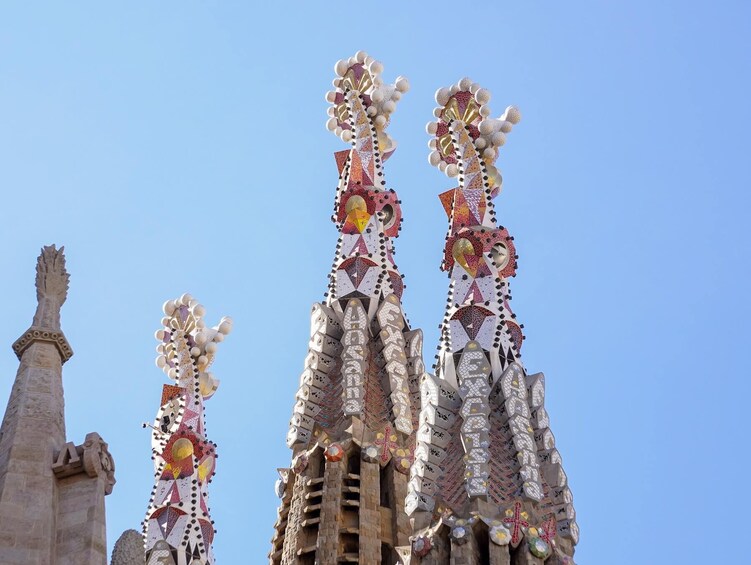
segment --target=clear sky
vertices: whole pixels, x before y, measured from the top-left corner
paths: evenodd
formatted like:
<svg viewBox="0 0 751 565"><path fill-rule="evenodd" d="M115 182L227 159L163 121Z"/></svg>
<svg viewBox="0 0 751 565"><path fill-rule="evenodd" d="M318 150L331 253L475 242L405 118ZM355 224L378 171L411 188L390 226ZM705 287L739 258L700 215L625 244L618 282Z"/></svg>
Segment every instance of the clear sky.
<svg viewBox="0 0 751 565"><path fill-rule="evenodd" d="M208 436L219 444L220 458L211 491L219 563L265 563L278 501L272 491L277 469L290 463L284 437L307 347L310 305L323 297L338 232L329 220L338 173L331 153L347 147L323 127L334 63L362 48L384 63L386 81L405 74L413 87L400 101L389 131L400 147L386 165L386 182L399 192L406 221L397 243L397 262L407 281L404 304L412 325L425 330L426 361L432 362L449 279L438 269L447 222L436 195L455 185L427 162L425 123L431 119L435 90L468 75L491 91L494 116L515 103L524 116L500 154L505 189L496 202L499 218L515 238L520 261L512 286L515 311L527 330L523 358L528 370L546 373L548 410L571 485L581 531L578 563L596 565L739 562L747 540L749 345L749 77L751 73L751 4L739 1L494 2L273 3L226 2L102 2L4 3L0 10L0 189L3 195L0 252L5 323L0 328L0 404L6 399L18 364L9 346L27 328L34 312L34 262L41 245L65 244L72 287L63 311L63 328L76 353L64 369L68 438L79 443L92 430L108 441L116 462L118 483L107 501L109 546L125 528L140 528L154 480L148 435L140 423L154 418L166 378L153 363L162 302L189 291L205 305L210 321L231 314L236 329L222 344L213 370L223 383L207 405Z"/></svg>

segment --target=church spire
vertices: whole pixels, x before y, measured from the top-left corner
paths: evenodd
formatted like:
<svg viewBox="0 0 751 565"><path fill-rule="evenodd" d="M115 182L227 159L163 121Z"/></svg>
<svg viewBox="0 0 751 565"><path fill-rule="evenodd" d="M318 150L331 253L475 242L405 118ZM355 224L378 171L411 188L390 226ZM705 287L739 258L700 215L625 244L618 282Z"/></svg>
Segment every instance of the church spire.
<svg viewBox="0 0 751 565"><path fill-rule="evenodd" d="M102 563L106 561L105 510L104 497L112 491L114 484L114 462L103 439L95 432L87 434L83 443L66 442L62 365L74 354L61 329L60 310L67 297L69 277L65 264L64 249L53 245L42 248L36 267L36 292L38 303L31 327L12 346L20 362L0 430L0 532L0 560L7 565L66 563Z"/></svg>
<svg viewBox="0 0 751 565"><path fill-rule="evenodd" d="M209 565L214 563L212 548L214 529L209 513L208 498L208 486L214 474L216 455L216 445L207 439L204 422L204 402L213 396L220 382L208 370L214 359L218 344L230 332L232 325L231 319L224 317L215 327L207 328L203 318L206 309L188 294L183 294L179 299L166 302L163 308L165 315L162 321L163 328L157 331L157 364L175 383L163 386L160 408L152 428L152 449L155 468L155 485L143 525L147 565L191 565L198 563Z"/></svg>
<svg viewBox="0 0 751 565"><path fill-rule="evenodd" d="M291 468L280 469L278 493L282 500L270 557L271 564L357 562L364 564L396 563L398 546L408 546L409 525L403 504L414 446L420 402L419 381L424 371L422 359L422 331L411 329L400 304L404 285L394 260L393 240L398 236L401 220L400 202L395 191L387 187L383 166L397 146L385 130L402 94L408 90L408 81L400 76L392 85L381 80L382 64L361 51L354 56L335 64L334 90L325 96L330 105L327 127L351 147L335 154L339 177L332 219L340 231L325 300L312 306L311 337L286 442L294 453Z"/></svg>
<svg viewBox="0 0 751 565"><path fill-rule="evenodd" d="M437 90L436 122L428 123L430 163L459 181L459 186L440 195L449 221L441 269L448 272L451 280L436 362L436 377L427 377L423 383L421 424L406 509L417 528L412 549L413 555L426 555L431 551L451 555L445 562L456 563L480 554L489 554L492 562L520 564L540 563L555 553L554 563L569 563L578 535L570 493L544 407L544 376L527 374L521 362L522 330L510 308L509 279L516 275L517 259L513 238L496 220L493 199L501 191L502 178L494 163L507 135L520 120L519 110L509 106L499 119L490 118L490 93L468 79L462 79L458 84ZM528 550L509 554L508 546L518 547L526 536Z"/></svg>

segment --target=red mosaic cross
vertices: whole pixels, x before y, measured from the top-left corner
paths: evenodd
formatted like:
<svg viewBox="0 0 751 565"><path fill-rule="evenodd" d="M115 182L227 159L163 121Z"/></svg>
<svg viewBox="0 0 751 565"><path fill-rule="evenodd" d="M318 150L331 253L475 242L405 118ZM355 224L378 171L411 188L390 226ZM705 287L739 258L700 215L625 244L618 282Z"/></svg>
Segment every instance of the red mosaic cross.
<svg viewBox="0 0 751 565"><path fill-rule="evenodd" d="M523 536L523 528L529 527L529 523L523 518L522 505L518 500L514 505L513 510L513 515L503 518L503 522L511 531L511 542L514 547L518 545Z"/></svg>
<svg viewBox="0 0 751 565"><path fill-rule="evenodd" d="M552 546L557 530L557 525L556 520L554 515L552 515L548 518L541 524L539 537L547 542Z"/></svg>
<svg viewBox="0 0 751 565"><path fill-rule="evenodd" d="M383 438L377 437L374 443L381 449L380 459L383 464L387 463L391 457L392 451L398 447L396 441L396 436L393 432L391 426L387 425L379 435Z"/></svg>

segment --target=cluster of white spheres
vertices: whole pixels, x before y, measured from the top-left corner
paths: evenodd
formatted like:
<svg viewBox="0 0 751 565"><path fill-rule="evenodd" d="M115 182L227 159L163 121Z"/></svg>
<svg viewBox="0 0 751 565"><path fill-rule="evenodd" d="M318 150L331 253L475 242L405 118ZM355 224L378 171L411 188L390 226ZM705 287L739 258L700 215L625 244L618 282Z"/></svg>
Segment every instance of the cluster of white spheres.
<svg viewBox="0 0 751 565"><path fill-rule="evenodd" d="M436 102L440 105L434 110L435 117L440 118L441 114L453 95L459 92L469 91L473 96L482 117L478 127L480 134L474 141L476 147L487 164L492 164L498 153L498 148L504 145L506 140L506 134L510 132L513 126L520 121L521 115L517 107L509 106L500 118L489 118L490 112L489 103L491 96L489 91L480 87L477 83L473 83L470 79L464 78L454 85L438 89L435 95ZM432 150L428 158L431 165L436 166L449 177L455 177L460 173L457 165L444 162L437 148L437 141L435 137L438 127L438 122L429 122L426 127L427 132L432 136L428 144Z"/></svg>
<svg viewBox="0 0 751 565"><path fill-rule="evenodd" d="M369 95L372 103L367 109L367 113L373 120L376 126L380 129L386 126L389 116L396 110L396 104L404 93L408 91L410 86L408 80L404 77L398 77L393 85L384 85L380 75L384 69L382 63L372 58L362 51L358 51L354 56L348 59L338 61L335 66L335 71L338 75L332 85L341 92L341 78L345 75L352 65L363 64L370 74L372 81L372 87L365 93ZM335 115L335 110L333 106L328 109L329 119L326 124L327 128L346 142L351 142L353 134L351 130L341 128ZM326 93L326 100L334 105L337 95L337 90Z"/></svg>
<svg viewBox="0 0 751 565"><path fill-rule="evenodd" d="M163 311L166 316L162 320L162 325L169 329L171 319L180 307L187 307L195 319L195 328L192 332L193 340L195 344L190 351L191 356L195 358L199 369L205 368L217 350L217 343L221 342L232 330L232 319L224 316L215 327L208 328L203 320L205 313L205 308L194 299L191 295L186 293L176 300L170 300L164 303ZM158 356L155 363L172 378L178 377L176 368L168 366L164 341L167 330L161 329L154 334L156 338L160 343L157 347Z"/></svg>

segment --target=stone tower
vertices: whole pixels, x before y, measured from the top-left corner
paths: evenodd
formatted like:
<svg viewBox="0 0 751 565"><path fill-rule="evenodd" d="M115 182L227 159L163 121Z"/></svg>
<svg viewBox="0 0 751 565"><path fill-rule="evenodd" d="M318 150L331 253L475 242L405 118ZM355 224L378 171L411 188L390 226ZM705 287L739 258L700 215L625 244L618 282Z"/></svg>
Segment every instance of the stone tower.
<svg viewBox="0 0 751 565"><path fill-rule="evenodd" d="M106 565L105 505L104 497L111 492L114 484L114 463L102 438L97 433L89 433L81 445L66 441L62 376L62 366L73 353L60 327L60 310L67 297L69 276L66 270L63 249L52 246L43 248L37 263L36 286L38 304L32 325L12 346L20 362L0 431L0 561L5 565Z"/></svg>
<svg viewBox="0 0 751 565"><path fill-rule="evenodd" d="M386 186L383 165L393 153L396 145L386 132L389 118L409 83L401 77L392 85L381 82L382 65L360 51L353 57L336 64L335 90L328 93L330 119L327 126L352 148L335 154L339 175L332 219L340 231L325 302L313 304L309 347L286 442L293 451L291 468L281 469L276 491L281 499L269 560L272 565L358 563L370 565L398 563L397 548L409 548L410 525L403 506L415 442L420 406L419 381L423 374L421 330L411 329L402 311L401 298L404 285L394 260L393 240L399 233L401 217L400 203L395 192Z"/></svg>
<svg viewBox="0 0 751 565"><path fill-rule="evenodd" d="M523 331L510 307L509 279L515 275L517 264L513 238L496 220L492 199L501 191L501 175L493 164L507 135L520 118L519 112L510 106L500 119L489 118L489 92L465 78L456 85L437 91L436 122L428 124L431 150L430 162L451 177L458 177L459 186L440 195L449 220L442 269L448 272L451 280L436 364L436 376L426 376L422 383L422 412L406 507L414 527L409 563L498 565L571 564L578 533L571 495L544 405L544 375L526 373L521 361Z"/></svg>
<svg viewBox="0 0 751 565"><path fill-rule="evenodd" d="M212 547L214 528L209 512L208 488L215 471L216 445L207 439L204 418L204 402L213 396L220 382L209 371L217 350L217 346L232 329L232 320L225 317L214 327L207 327L203 319L206 309L188 294L164 304L163 328L157 331L157 364L175 384L163 385L160 406L152 430L152 449L155 468L155 484L143 526L147 565L214 565ZM136 563L144 563L143 553Z"/></svg>

